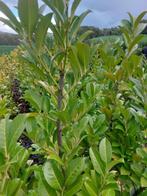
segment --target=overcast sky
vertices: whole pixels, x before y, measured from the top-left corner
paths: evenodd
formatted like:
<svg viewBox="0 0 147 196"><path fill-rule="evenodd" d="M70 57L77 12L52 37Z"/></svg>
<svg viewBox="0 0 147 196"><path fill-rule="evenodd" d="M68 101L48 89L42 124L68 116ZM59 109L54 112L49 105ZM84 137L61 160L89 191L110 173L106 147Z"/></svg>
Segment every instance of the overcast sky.
<svg viewBox="0 0 147 196"><path fill-rule="evenodd" d="M82 0L77 12L79 13L87 9L93 10L92 11L92 12L85 20L83 25L87 25L94 26L102 28L107 27L113 27L118 25L123 18L127 18L127 12L131 12L134 16L136 16L141 12L147 10L147 0ZM3 2L7 3L8 6L15 12L14 6L17 4L17 0L3 0ZM13 32L6 26L2 25L2 23L0 23L0 31L2 31ZM1 12L0 15L1 16L2 16Z"/></svg>

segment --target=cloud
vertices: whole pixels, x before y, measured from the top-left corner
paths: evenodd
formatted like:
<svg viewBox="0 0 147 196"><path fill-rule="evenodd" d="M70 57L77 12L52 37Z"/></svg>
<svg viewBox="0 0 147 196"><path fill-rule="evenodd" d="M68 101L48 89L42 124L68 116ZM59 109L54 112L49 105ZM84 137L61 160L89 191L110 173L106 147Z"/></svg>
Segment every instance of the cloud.
<svg viewBox="0 0 147 196"><path fill-rule="evenodd" d="M136 16L140 13L145 10L147 10L147 0L82 0L82 1L77 11L78 15L79 14L84 11L84 10L89 9L92 11L87 17L84 22L83 25L87 25L94 26L102 28L107 27L117 26L123 18L127 18L127 12L131 12L134 16ZM17 5L17 0L2 0L14 11L12 12L16 13L16 11L13 7ZM0 22L0 31L10 31L10 28L3 26ZM41 3L41 0L39 0L39 3ZM73 0L71 0L72 3Z"/></svg>
<svg viewBox="0 0 147 196"><path fill-rule="evenodd" d="M9 7L10 9L11 7L11 11L12 9L15 14L16 10L16 9L13 7L17 5L17 0L3 0L3 2L7 4ZM15 33L16 32L9 27L10 26L5 25L1 22L0 23L0 31L3 32ZM0 13L0 17L5 18L7 18L1 11Z"/></svg>
<svg viewBox="0 0 147 196"><path fill-rule="evenodd" d="M16 6L18 1L19 0L3 0L3 2L7 4L9 6Z"/></svg>
<svg viewBox="0 0 147 196"><path fill-rule="evenodd" d="M9 27L6 25L4 25L1 21L0 24L0 31L2 32L6 32L15 33L15 31L14 31ZM4 14L0 12L0 17L7 19L7 18Z"/></svg>
<svg viewBox="0 0 147 196"><path fill-rule="evenodd" d="M92 10L92 14L89 15L86 19L84 23L84 24L93 25L99 27L107 27L114 26L118 25L120 21L124 18L127 18L127 12L131 12L134 16L136 16L143 11L147 10L147 0L83 0L78 10L78 12L87 9L87 8Z"/></svg>

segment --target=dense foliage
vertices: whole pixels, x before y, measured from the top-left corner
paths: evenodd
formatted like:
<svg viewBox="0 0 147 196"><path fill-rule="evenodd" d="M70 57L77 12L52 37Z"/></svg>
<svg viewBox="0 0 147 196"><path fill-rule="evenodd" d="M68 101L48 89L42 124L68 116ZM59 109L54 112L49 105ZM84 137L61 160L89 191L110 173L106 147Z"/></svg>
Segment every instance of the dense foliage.
<svg viewBox="0 0 147 196"><path fill-rule="evenodd" d="M74 0L71 7L68 0L41 0L53 12L43 15L44 5L39 7L37 0L18 0L18 9L19 21L7 6L0 0L0 10L9 18L2 20L19 34L21 41L22 50L20 52L22 67L20 73L14 77L19 77L24 92L23 99L30 104L29 112L17 115L13 120L11 115L8 111L4 99L0 99L0 113L1 117L0 124L0 195L17 196L23 195L34 196L102 196L125 195L136 195L145 196L147 193L146 189L147 185L147 151L145 141L147 133L147 65L146 59L142 55L138 55L138 45L143 37L141 33L145 27L141 22L146 12L141 13L136 19L129 13L130 20L123 20L121 29L123 40L114 42L107 41L99 44L94 44L93 42L85 43L85 40L91 31L86 32L80 36L77 35L82 22L90 11L86 11L79 16L74 15L81 0ZM24 137L30 138L29 145L25 146L23 141ZM13 90L17 91L19 95L19 83L14 80L16 83ZM48 36L48 28L52 31L53 37ZM19 102L20 96L14 99Z"/></svg>
<svg viewBox="0 0 147 196"><path fill-rule="evenodd" d="M30 72L32 71L29 67L20 57L22 55L23 51L20 47L17 48L11 52L9 54L0 56L0 96L2 100L3 104L4 102L7 108L7 111L11 113L11 115L15 115L19 112L21 111L21 105L27 105L21 103L24 102L22 97L25 90L29 88L28 84L29 85L31 86L33 84L33 80L30 76ZM21 80L21 84L17 85L18 82L19 84ZM19 96L19 101L17 100L18 98ZM25 73L24 71L25 68Z"/></svg>

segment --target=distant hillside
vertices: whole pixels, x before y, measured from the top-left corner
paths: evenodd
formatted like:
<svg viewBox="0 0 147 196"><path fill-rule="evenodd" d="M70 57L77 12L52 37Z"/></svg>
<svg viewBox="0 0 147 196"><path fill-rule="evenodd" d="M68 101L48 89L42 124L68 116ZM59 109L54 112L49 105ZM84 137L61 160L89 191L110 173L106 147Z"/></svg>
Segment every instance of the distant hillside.
<svg viewBox="0 0 147 196"><path fill-rule="evenodd" d="M93 32L88 36L88 39L101 37L102 36L120 36L121 34L120 28L119 27L105 28L101 29L97 27L91 26L83 26L80 28L79 35L80 35L84 33L89 30ZM142 34L147 34L147 25L146 27L143 31ZM147 24L147 20L143 20L142 23L146 23Z"/></svg>
<svg viewBox="0 0 147 196"><path fill-rule="evenodd" d="M101 37L102 36L117 36L121 35L121 33L119 27L107 28L102 29L92 26L82 26L80 29L79 33L78 34L80 35L87 31L87 30L91 30L93 33L90 35L89 35L88 39ZM15 46L19 44L19 36L15 34L8 33L2 32L0 32L0 45L4 45ZM146 27L142 33L145 34L147 34L147 26ZM146 23L147 24L147 20L142 20L142 23Z"/></svg>
<svg viewBox="0 0 147 196"><path fill-rule="evenodd" d="M0 45L8 45L15 46L19 44L19 39L18 35L4 32L0 32Z"/></svg>

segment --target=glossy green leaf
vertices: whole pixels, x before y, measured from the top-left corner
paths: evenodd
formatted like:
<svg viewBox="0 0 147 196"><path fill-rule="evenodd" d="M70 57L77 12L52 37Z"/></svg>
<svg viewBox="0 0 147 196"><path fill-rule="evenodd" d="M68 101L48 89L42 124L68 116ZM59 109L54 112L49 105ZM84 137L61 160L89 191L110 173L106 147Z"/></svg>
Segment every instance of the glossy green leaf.
<svg viewBox="0 0 147 196"><path fill-rule="evenodd" d="M142 35L138 35L129 46L128 50L130 53L132 49L133 51L133 49L136 45L137 44L142 40L144 36ZM136 49L136 48L135 47L135 49Z"/></svg>
<svg viewBox="0 0 147 196"><path fill-rule="evenodd" d="M39 15L39 13L38 0L19 0L18 3L18 12L21 23L21 24L23 27L27 35L30 40L32 39L32 36L35 30Z"/></svg>
<svg viewBox="0 0 147 196"><path fill-rule="evenodd" d="M92 183L88 182L85 182L84 185L86 189L87 193L89 193L89 195L96 196L98 195L94 188L93 187Z"/></svg>
<svg viewBox="0 0 147 196"><path fill-rule="evenodd" d="M7 151L7 139L6 124L6 119L4 119L0 121L0 153L4 156L6 156L8 152Z"/></svg>
<svg viewBox="0 0 147 196"><path fill-rule="evenodd" d="M64 43L63 38L61 34L61 33L56 26L52 24L52 23L51 21L49 27L53 33L55 39L54 39L57 44L59 44L59 46L64 47Z"/></svg>
<svg viewBox="0 0 147 196"><path fill-rule="evenodd" d="M19 115L12 121L11 121L8 127L7 134L8 143L7 144L9 153L11 151L13 151L13 147L15 146L17 141L21 135L24 130L25 126L25 122L27 118L27 116L22 114L23 115Z"/></svg>
<svg viewBox="0 0 147 196"><path fill-rule="evenodd" d="M54 5L54 1L48 0L43 0L43 1L47 6L48 4L48 6L53 12L60 22L64 23L64 18L62 14L58 8L56 8L58 7ZM58 3L60 2L57 3L59 4L62 2ZM62 0L60 1L64 2Z"/></svg>
<svg viewBox="0 0 147 196"><path fill-rule="evenodd" d="M66 178L65 185L67 186L72 185L81 174L84 170L85 166L85 163L83 158L77 158L75 159L70 162L69 162L68 166L66 170Z"/></svg>
<svg viewBox="0 0 147 196"><path fill-rule="evenodd" d="M62 173L58 166L57 165L55 161L48 161L50 162L46 162L43 168L43 170L44 176L47 182L53 189L58 190L62 190L64 182L64 178Z"/></svg>
<svg viewBox="0 0 147 196"><path fill-rule="evenodd" d="M109 195L114 196L115 196L115 191L112 189L107 189L109 190L105 190L102 192L102 196L111 196Z"/></svg>
<svg viewBox="0 0 147 196"><path fill-rule="evenodd" d="M85 18L85 17L92 11L88 10L86 11L79 16L74 17L73 20L72 24L69 30L69 34L71 38L74 38L76 35L78 31L81 24Z"/></svg>
<svg viewBox="0 0 147 196"><path fill-rule="evenodd" d="M35 190L29 190L28 192L28 196L37 196L37 194Z"/></svg>
<svg viewBox="0 0 147 196"><path fill-rule="evenodd" d="M101 158L105 163L109 163L111 161L112 157L112 148L110 142L106 139L108 138L103 138L105 139L102 139L101 143L100 141L99 150Z"/></svg>
<svg viewBox="0 0 147 196"><path fill-rule="evenodd" d="M17 178L15 179L9 180L7 186L7 190L6 191L9 196L19 195L18 194L18 192L23 183L21 180L22 179Z"/></svg>
<svg viewBox="0 0 147 196"><path fill-rule="evenodd" d="M128 12L129 17L132 24L134 24L134 18L130 12Z"/></svg>
<svg viewBox="0 0 147 196"><path fill-rule="evenodd" d="M65 192L65 196L69 196L74 195L78 192L79 192L79 191L82 187L83 183L82 176L81 176L74 182L76 183L73 183L70 187L69 186Z"/></svg>
<svg viewBox="0 0 147 196"><path fill-rule="evenodd" d="M94 168L98 174L103 175L104 175L104 166L99 155L99 152L94 148L90 148L90 152L89 150L91 160Z"/></svg>
<svg viewBox="0 0 147 196"><path fill-rule="evenodd" d="M143 187L147 187L147 178L143 177L141 177L141 186Z"/></svg>
<svg viewBox="0 0 147 196"><path fill-rule="evenodd" d="M41 111L42 107L42 98L43 97L39 96L39 93L33 90L27 90L25 93L25 99L30 103L32 107L36 109L38 112Z"/></svg>
<svg viewBox="0 0 147 196"><path fill-rule="evenodd" d="M90 48L87 44L81 43L77 43L77 47L78 55L79 62L81 66L80 66L82 70L83 74L87 69L90 61Z"/></svg>
<svg viewBox="0 0 147 196"><path fill-rule="evenodd" d="M69 52L69 59L71 66L72 69L75 76L76 80L78 80L78 78L81 72L80 64L77 56L77 51L76 47L71 47L71 50Z"/></svg>
<svg viewBox="0 0 147 196"><path fill-rule="evenodd" d="M143 18L147 13L147 11L145 11L141 13L137 18L134 23L134 29L137 28L137 27Z"/></svg>
<svg viewBox="0 0 147 196"><path fill-rule="evenodd" d="M51 21L52 15L52 13L48 14L44 16L42 16L38 24L35 35L36 45L37 50L38 50L40 51L44 43L46 37L47 31Z"/></svg>

